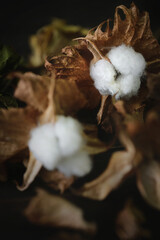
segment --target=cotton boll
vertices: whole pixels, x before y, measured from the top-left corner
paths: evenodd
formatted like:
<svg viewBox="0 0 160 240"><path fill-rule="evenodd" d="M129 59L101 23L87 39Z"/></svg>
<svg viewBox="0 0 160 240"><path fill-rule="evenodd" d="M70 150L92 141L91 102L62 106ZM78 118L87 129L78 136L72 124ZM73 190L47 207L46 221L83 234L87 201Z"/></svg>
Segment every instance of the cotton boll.
<svg viewBox="0 0 160 240"><path fill-rule="evenodd" d="M85 175L90 172L92 167L92 163L90 158L87 152L80 151L73 155L65 158L58 163L57 168L60 171L65 175L69 177L70 176L74 175L75 176L81 177Z"/></svg>
<svg viewBox="0 0 160 240"><path fill-rule="evenodd" d="M29 142L28 141L28 146L30 150L33 154L36 159L40 162L41 162L44 167L49 170L53 170L57 164L61 157L59 146L57 141L55 133L55 129L54 124L48 123L33 129L31 132L31 136Z"/></svg>
<svg viewBox="0 0 160 240"><path fill-rule="evenodd" d="M73 154L84 146L85 142L82 136L82 132L83 130L81 124L76 120L70 117L59 116L56 123L55 124L55 132L59 146L62 156L66 157Z"/></svg>
<svg viewBox="0 0 160 240"><path fill-rule="evenodd" d="M129 98L133 96L137 95L138 91L140 87L141 82L140 81L140 77L134 76L130 74L131 75L120 75L117 79L116 81L119 82L119 92L117 93L115 98L118 99L122 97Z"/></svg>
<svg viewBox="0 0 160 240"><path fill-rule="evenodd" d="M102 95L115 94L117 90L114 85L114 82L116 76L116 72L112 64L107 61L108 60L102 59L98 61L94 64L91 64L90 67L90 75L94 82L95 87L97 88ZM113 86L109 88L110 85L113 85Z"/></svg>
<svg viewBox="0 0 160 240"><path fill-rule="evenodd" d="M129 75L127 74L131 74L137 76L141 76L145 70L146 64L144 57L140 53L136 52L133 48L123 44L117 47L114 47L109 51L107 55L111 62L114 66L116 70L122 74Z"/></svg>

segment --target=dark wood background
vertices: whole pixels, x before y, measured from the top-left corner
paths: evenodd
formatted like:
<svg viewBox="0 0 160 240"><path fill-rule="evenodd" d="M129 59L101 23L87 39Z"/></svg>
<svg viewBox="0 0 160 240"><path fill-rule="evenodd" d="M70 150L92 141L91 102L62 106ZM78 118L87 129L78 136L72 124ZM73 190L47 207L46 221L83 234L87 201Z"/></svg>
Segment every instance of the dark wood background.
<svg viewBox="0 0 160 240"><path fill-rule="evenodd" d="M67 20L71 24L76 24L81 25L85 27L91 28L97 25L108 18L113 18L115 9L117 5L123 4L129 7L132 0L99 0L95 1L85 0L68 0L64 1L60 0L43 0L35 1L28 0L21 1L19 0L7 1L4 0L0 2L0 42L8 44L14 48L20 54L27 54L29 50L28 45L28 36L36 32L37 29L46 24L50 23L51 19L55 17L63 18ZM150 14L152 30L154 31L160 26L159 17L159 0L134 0L135 4L142 10L147 10Z"/></svg>

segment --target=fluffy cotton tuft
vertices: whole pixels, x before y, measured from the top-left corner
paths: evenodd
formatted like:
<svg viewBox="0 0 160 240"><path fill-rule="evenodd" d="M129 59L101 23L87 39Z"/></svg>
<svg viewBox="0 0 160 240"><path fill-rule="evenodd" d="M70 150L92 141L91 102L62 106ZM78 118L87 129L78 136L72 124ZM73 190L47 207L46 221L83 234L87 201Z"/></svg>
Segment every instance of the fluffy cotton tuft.
<svg viewBox="0 0 160 240"><path fill-rule="evenodd" d="M39 126L31 131L31 135L30 139L28 143L28 147L38 161L42 163L42 164L46 169L51 170L57 168L61 171L67 176L75 175L78 176L83 176L88 173L91 169L91 160L87 152L84 152L83 148L85 144L82 133L83 129L80 123L76 120L70 117L58 116L57 120L55 124L49 123Z"/></svg>
<svg viewBox="0 0 160 240"><path fill-rule="evenodd" d="M46 169L50 170L54 169L58 162L61 158L60 149L57 141L56 138L54 125L50 123L46 124L45 124L33 129L31 132L31 136L29 141L28 144L30 150L38 161L42 163L42 164Z"/></svg>
<svg viewBox="0 0 160 240"><path fill-rule="evenodd" d="M135 76L141 76L143 73L146 66L146 63L144 58L143 55L135 51L132 47L122 44L121 46L115 47L112 48L107 55L111 62L114 66L116 70L122 74L126 75L131 74Z"/></svg>
<svg viewBox="0 0 160 240"><path fill-rule="evenodd" d="M92 167L92 163L90 158L88 154L86 152L82 151L74 155L63 159L63 160L58 163L57 168L59 170L67 176L69 177L70 176L74 175L80 177L84 176L85 175L90 172Z"/></svg>
<svg viewBox="0 0 160 240"><path fill-rule="evenodd" d="M91 64L90 69L90 75L94 82L95 87L97 88L102 95L109 94L115 94L116 88L115 90L114 81L116 76L116 72L112 64L105 60L106 59L102 59L98 61L94 64ZM112 89L108 87L113 84Z"/></svg>
<svg viewBox="0 0 160 240"><path fill-rule="evenodd" d="M111 63L104 59L102 59L93 64L90 65L90 75L94 82L95 87L97 88L102 95L115 95L116 99L123 98L121 97L129 98L136 95L140 87L140 79L145 70L146 64L145 60L142 54L138 53L131 47L122 44L122 46L114 47L108 52L107 57L110 59Z"/></svg>
<svg viewBox="0 0 160 240"><path fill-rule="evenodd" d="M69 156L73 154L84 146L85 143L83 138L82 135L83 129L81 124L77 121L71 117L69 117L59 116L57 121L55 124L55 132L57 139L59 143L60 150L62 155L65 157Z"/></svg>
<svg viewBox="0 0 160 240"><path fill-rule="evenodd" d="M119 83L119 90L115 97L117 100L122 97L129 98L136 95L138 91L138 90L140 87L141 82L140 81L140 77L134 76L130 74L131 75L120 75L117 79L116 81Z"/></svg>

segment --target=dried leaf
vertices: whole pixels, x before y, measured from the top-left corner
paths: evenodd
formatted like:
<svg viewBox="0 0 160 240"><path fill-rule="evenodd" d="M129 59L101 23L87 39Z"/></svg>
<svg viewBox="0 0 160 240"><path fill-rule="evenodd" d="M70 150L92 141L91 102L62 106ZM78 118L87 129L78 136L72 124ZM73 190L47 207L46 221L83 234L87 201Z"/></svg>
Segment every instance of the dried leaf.
<svg viewBox="0 0 160 240"><path fill-rule="evenodd" d="M154 161L145 161L137 170L137 182L138 188L140 192L146 201L152 206L160 210L160 164L158 161L152 160Z"/></svg>
<svg viewBox="0 0 160 240"><path fill-rule="evenodd" d="M125 151L118 151L114 153L113 154L106 169L99 177L92 181L88 183L85 183L83 187L77 191L77 193L85 197L90 198L97 200L102 200L107 197L110 192L117 187L128 174L134 169L135 165L136 152L135 148L133 144L127 136L123 134L121 134L120 138L126 149Z"/></svg>
<svg viewBox="0 0 160 240"><path fill-rule="evenodd" d="M41 112L45 110L48 104L48 99L47 97L49 84L50 82L48 78L44 76L37 75L31 72L27 72L24 74L20 73L16 73L12 74L12 77L16 77L20 79L18 85L14 94L14 96L24 102L33 107L39 111L41 111Z"/></svg>
<svg viewBox="0 0 160 240"><path fill-rule="evenodd" d="M62 198L55 195L52 195L41 189L38 189L38 195L33 198L29 204L29 205L25 211L25 216L33 223L40 225L48 226L53 227L60 227L74 229L78 229L84 231L90 232L91 233L95 233L96 229L96 227L94 223L90 223L84 220L83 215L83 213L81 209Z"/></svg>
<svg viewBox="0 0 160 240"><path fill-rule="evenodd" d="M78 87L81 92L85 97L87 100L87 107L92 109L93 108L97 107L100 101L100 95L97 89L95 89L94 85L89 73L89 63L88 59L85 59L76 48L72 47L67 47L63 49L63 51L64 55L57 56L57 57L48 58L46 61L45 66L48 71L52 74L54 73L56 77L56 79L64 79L70 81L75 81Z"/></svg>
<svg viewBox="0 0 160 240"><path fill-rule="evenodd" d="M42 169L40 173L40 176L43 180L48 185L52 188L56 190L59 190L61 194L62 193L71 186L75 179L74 176L68 177L67 177L62 173L57 170L49 171L48 171L44 169Z"/></svg>
<svg viewBox="0 0 160 240"><path fill-rule="evenodd" d="M113 29L111 29L109 25L111 20L107 20L107 26L104 32L102 29L104 22L99 25L96 30L91 29L85 38L85 40L89 40L91 42L105 55L109 51L111 47L120 45L123 43L134 47L135 51L139 52L143 55L147 62L154 61L155 59L159 61L160 57L160 47L157 40L154 37L150 28L150 24L149 13L145 12L140 13L137 7L132 3L129 9L123 5L118 6L115 11L114 22ZM121 11L125 17L123 20L119 11Z"/></svg>
<svg viewBox="0 0 160 240"><path fill-rule="evenodd" d="M30 57L30 61L31 65L37 67L37 66L41 66L44 62L46 57L51 54L55 55L59 54L62 48L69 44L73 45L74 43L71 38L74 38L78 36L83 36L87 34L87 29L81 27L77 25L67 25L65 20L55 18L50 24L45 26L38 30L36 34L31 36L30 39L30 45L32 52L31 56Z"/></svg>
<svg viewBox="0 0 160 240"><path fill-rule="evenodd" d="M60 79L56 81L55 92L54 99L56 107L56 110L57 114L63 114L67 115L70 114L72 115L82 109L86 107L87 103L87 101L85 97L80 91L77 86L75 82L69 82L65 80L61 79Z"/></svg>
<svg viewBox="0 0 160 240"><path fill-rule="evenodd" d="M30 155L27 167L27 169L23 176L23 181L22 185L18 185L17 183L17 188L21 191L23 191L27 189L28 187L33 181L39 172L42 167L42 164L34 158L33 154L30 151Z"/></svg>
<svg viewBox="0 0 160 240"><path fill-rule="evenodd" d="M160 169L159 159L160 153L160 140L159 136L160 130L160 120L159 115L155 112L152 111L147 114L145 124L140 123L134 121L126 124L131 139L135 147L137 152L141 153L141 163L137 169L136 174L137 172L137 184L141 194L145 198L147 202L156 208L160 209L160 196L159 187L160 183L159 179Z"/></svg>
<svg viewBox="0 0 160 240"><path fill-rule="evenodd" d="M117 217L116 222L116 231L119 238L119 239L123 240L136 239L150 239L150 234L149 230L145 229L144 229L143 225L146 223L145 218L143 214L131 201L127 201L127 202L124 207L120 212Z"/></svg>
<svg viewBox="0 0 160 240"><path fill-rule="evenodd" d="M49 103L48 102L48 94L50 86L50 78L49 78L45 76L36 75L36 74L29 72L24 73L26 74L16 73L12 74L12 76L20 78L20 80L17 87L14 95L19 99L25 102L29 105L42 112L44 112L46 109ZM52 100L53 101L55 102L56 112L58 114L74 114L87 105L87 101L85 97L80 91L77 86L75 82L70 82L60 79L56 81L55 85L55 89Z"/></svg>
<svg viewBox="0 0 160 240"><path fill-rule="evenodd" d="M20 109L12 108L14 109L5 110L1 110L0 113L0 124L1 128L0 133L0 161L2 162L7 159L13 156L13 155L26 148L28 142L30 130L34 127L36 126L36 125L38 114L36 111L31 108L26 108Z"/></svg>
<svg viewBox="0 0 160 240"><path fill-rule="evenodd" d="M91 79L89 73L89 64L85 58L78 52L75 47L72 47L68 46L70 47L65 47L62 51L63 55L52 57L51 58L49 57L46 59L45 66L48 71L54 71L56 74L56 78L59 79L66 79L66 80L79 82L80 81L91 81Z"/></svg>

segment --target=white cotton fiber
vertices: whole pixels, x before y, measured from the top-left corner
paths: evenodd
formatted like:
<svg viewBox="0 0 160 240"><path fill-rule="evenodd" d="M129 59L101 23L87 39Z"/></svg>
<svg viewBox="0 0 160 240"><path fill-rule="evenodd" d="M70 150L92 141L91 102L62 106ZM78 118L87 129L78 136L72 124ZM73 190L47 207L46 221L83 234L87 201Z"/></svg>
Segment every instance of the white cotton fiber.
<svg viewBox="0 0 160 240"><path fill-rule="evenodd" d="M108 89L108 86L114 83L115 78L116 76L116 72L112 64L107 61L108 60L102 59L98 61L95 64L91 64L90 67L90 75L94 82L95 87L97 88L102 95L111 94L115 94L115 89L114 84L112 88L113 89ZM111 91L112 93L109 92Z"/></svg>
<svg viewBox="0 0 160 240"><path fill-rule="evenodd" d="M104 59L99 60L94 64L91 63L90 68L90 75L94 82L95 87L97 88L102 95L115 95L116 99L123 98L129 98L137 94L140 87L140 79L145 70L146 64L144 57L139 53L135 51L132 47L123 44L117 47L113 47L108 53L107 56L111 62L111 63Z"/></svg>
<svg viewBox="0 0 160 240"><path fill-rule="evenodd" d="M61 161L58 163L57 168L59 170L65 175L69 177L70 176L74 175L80 177L84 176L85 175L90 172L91 168L92 168L92 164L91 160L89 156L86 152L81 151L69 157L65 158Z"/></svg>
<svg viewBox="0 0 160 240"><path fill-rule="evenodd" d="M123 45L117 46L119 47L114 47L109 51L107 55L111 62L114 66L116 70L122 74L129 75L127 74L131 74L137 76L141 76L143 73L146 66L146 63L144 58L143 55L135 51L132 47L121 44Z"/></svg>
<svg viewBox="0 0 160 240"><path fill-rule="evenodd" d="M62 156L66 157L71 155L73 154L80 149L85 145L85 142L82 136L83 129L80 123L76 120L71 117L69 117L59 116L57 121L55 124L55 132L59 145Z"/></svg>
<svg viewBox="0 0 160 240"><path fill-rule="evenodd" d="M53 170L57 164L61 157L59 146L55 135L55 129L53 124L49 123L48 123L33 129L31 132L31 137L28 143L28 144L30 150L33 154L36 159L40 162L41 162L44 167L49 170Z"/></svg>
<svg viewBox="0 0 160 240"><path fill-rule="evenodd" d="M129 98L137 94L138 90L140 87L141 82L140 81L140 77L134 76L130 74L131 75L120 75L117 79L116 81L119 83L119 90L115 97L117 99L121 98L122 97Z"/></svg>
<svg viewBox="0 0 160 240"><path fill-rule="evenodd" d="M91 169L91 161L88 153L82 150L85 144L85 141L83 137L83 129L80 123L76 120L70 117L58 116L56 123L48 123L37 127L32 130L30 135L30 139L28 143L29 150L33 153L34 156L46 169L51 170L55 169L56 167L61 171L67 176L75 175L76 176L82 176L88 173Z"/></svg>

